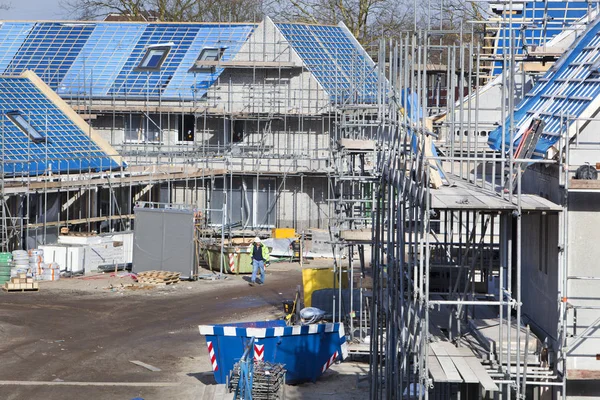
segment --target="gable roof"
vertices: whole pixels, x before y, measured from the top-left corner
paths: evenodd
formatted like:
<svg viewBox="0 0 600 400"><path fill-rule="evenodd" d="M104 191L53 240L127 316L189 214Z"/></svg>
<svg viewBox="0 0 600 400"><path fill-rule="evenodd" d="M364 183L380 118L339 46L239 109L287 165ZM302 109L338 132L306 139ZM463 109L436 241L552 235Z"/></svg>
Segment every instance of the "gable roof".
<svg viewBox="0 0 600 400"><path fill-rule="evenodd" d="M0 28L0 74L17 75L27 70L32 70L63 98L79 97L83 94L108 98L133 98L192 99L205 93L207 88L215 82L222 70L189 72L204 47L224 49L222 59L227 60L233 57L252 32L256 24L161 23L111 22L2 22ZM168 45L169 51L160 71L141 71L136 68L146 53L148 46L161 44Z"/></svg>
<svg viewBox="0 0 600 400"><path fill-rule="evenodd" d="M517 143L521 135L529 125L533 118L541 118L545 123L544 131L536 147L535 154L539 157L544 156L549 149L557 142L568 120L580 117L584 118L591 117L600 107L600 17L596 17L593 23L589 24L588 29L573 44L570 48L540 80L518 105L514 114L515 133L506 137L507 149L511 139ZM502 145L502 127L499 127L490 134L488 143L492 149L499 150ZM504 124L508 126L510 121L507 119ZM571 127L570 136L574 133Z"/></svg>
<svg viewBox="0 0 600 400"><path fill-rule="evenodd" d="M110 145L96 134L82 118L77 114L38 77L33 72L29 71L18 77L0 76L0 150L1 163L0 177L12 177L38 175L46 173L61 173L94 172L120 169L123 165L122 159ZM36 140L29 136L26 129L18 125L20 119L42 139ZM14 121L17 114L19 120Z"/></svg>
<svg viewBox="0 0 600 400"><path fill-rule="evenodd" d="M225 68L218 65L213 69L191 70L204 48L217 48L223 51L220 61L226 62L235 59L241 48L255 32L259 24L251 23L186 23L132 22L29 22L8 21L0 23L0 75L18 75L27 70L32 70L64 99L74 99L90 95L94 98L118 99L191 100L200 99L217 80ZM297 24L274 24L277 33L295 52L335 103L342 102L353 96L354 100L365 101L375 98L377 78L373 61L344 25L332 26ZM150 47L160 45L169 49L160 68L153 70L140 70L139 65Z"/></svg>
<svg viewBox="0 0 600 400"><path fill-rule="evenodd" d="M358 102L374 102L377 90L377 75L375 71L375 64L364 49L356 40L342 22L338 26L280 23L277 26L285 38L299 55L305 64L328 93L333 103L341 103L351 98Z"/></svg>

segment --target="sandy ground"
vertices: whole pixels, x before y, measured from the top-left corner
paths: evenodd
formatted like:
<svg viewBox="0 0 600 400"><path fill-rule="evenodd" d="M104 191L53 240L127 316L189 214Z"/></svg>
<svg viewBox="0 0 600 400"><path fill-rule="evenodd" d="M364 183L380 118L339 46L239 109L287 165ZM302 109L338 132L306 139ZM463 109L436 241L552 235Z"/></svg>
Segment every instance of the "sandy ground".
<svg viewBox="0 0 600 400"><path fill-rule="evenodd" d="M203 337L199 335L197 325L202 324L263 320L282 317L282 300L292 299L297 285L301 284L301 272L298 264L278 263L268 269L266 286L250 287L244 276L232 276L225 280L186 282L149 289L131 290L131 278L106 275L66 279L55 282L42 282L40 292L16 293L0 292L0 399L132 399L138 397L145 399L207 399L206 395L215 385ZM368 399L367 364L347 362L333 366L318 382L286 387L286 399ZM153 372L133 364L129 360L138 360L160 368L161 372ZM232 393L220 397L230 399Z"/></svg>

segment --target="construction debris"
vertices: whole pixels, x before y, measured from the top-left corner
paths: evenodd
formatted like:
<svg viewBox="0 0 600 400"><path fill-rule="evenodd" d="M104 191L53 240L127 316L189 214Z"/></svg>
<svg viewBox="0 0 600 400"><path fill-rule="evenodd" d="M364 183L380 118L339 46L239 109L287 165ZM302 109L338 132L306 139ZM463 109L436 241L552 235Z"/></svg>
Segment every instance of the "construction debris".
<svg viewBox="0 0 600 400"><path fill-rule="evenodd" d="M158 271L145 271L137 274L138 283L144 284L159 285L168 285L178 283L180 280L180 272Z"/></svg>

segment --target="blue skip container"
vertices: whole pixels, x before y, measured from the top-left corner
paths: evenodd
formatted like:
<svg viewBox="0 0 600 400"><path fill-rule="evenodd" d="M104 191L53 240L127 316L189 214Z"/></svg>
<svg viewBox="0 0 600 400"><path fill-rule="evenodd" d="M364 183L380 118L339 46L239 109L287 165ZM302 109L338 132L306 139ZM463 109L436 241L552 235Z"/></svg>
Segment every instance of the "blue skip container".
<svg viewBox="0 0 600 400"><path fill-rule="evenodd" d="M249 339L254 337L253 354L255 360L261 360L285 365L286 372L286 383L300 383L310 381L314 382L337 360L344 360L347 356L347 346L343 324L336 323L316 324L297 326L287 326L283 320L276 320L222 325L205 325L199 326L200 334L206 336L206 343L216 382L221 384L227 383L228 376L234 365L242 356Z"/></svg>

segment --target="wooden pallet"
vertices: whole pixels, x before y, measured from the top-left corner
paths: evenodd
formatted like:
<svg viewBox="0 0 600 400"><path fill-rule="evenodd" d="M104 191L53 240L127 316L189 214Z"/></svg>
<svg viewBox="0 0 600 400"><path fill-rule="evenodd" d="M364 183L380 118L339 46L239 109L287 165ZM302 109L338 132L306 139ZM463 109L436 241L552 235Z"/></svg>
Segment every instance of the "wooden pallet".
<svg viewBox="0 0 600 400"><path fill-rule="evenodd" d="M20 289L10 289L4 286L3 285L2 290L9 293L18 292L35 292L39 291L39 287L34 288Z"/></svg>
<svg viewBox="0 0 600 400"><path fill-rule="evenodd" d="M162 271L145 271L137 274L137 279L139 283L157 285L168 285L178 283L180 279L180 273L176 272Z"/></svg>
<svg viewBox="0 0 600 400"><path fill-rule="evenodd" d="M165 280L158 280L150 279L138 278L138 283L142 284L161 285L168 285L175 284L179 282L179 279Z"/></svg>

